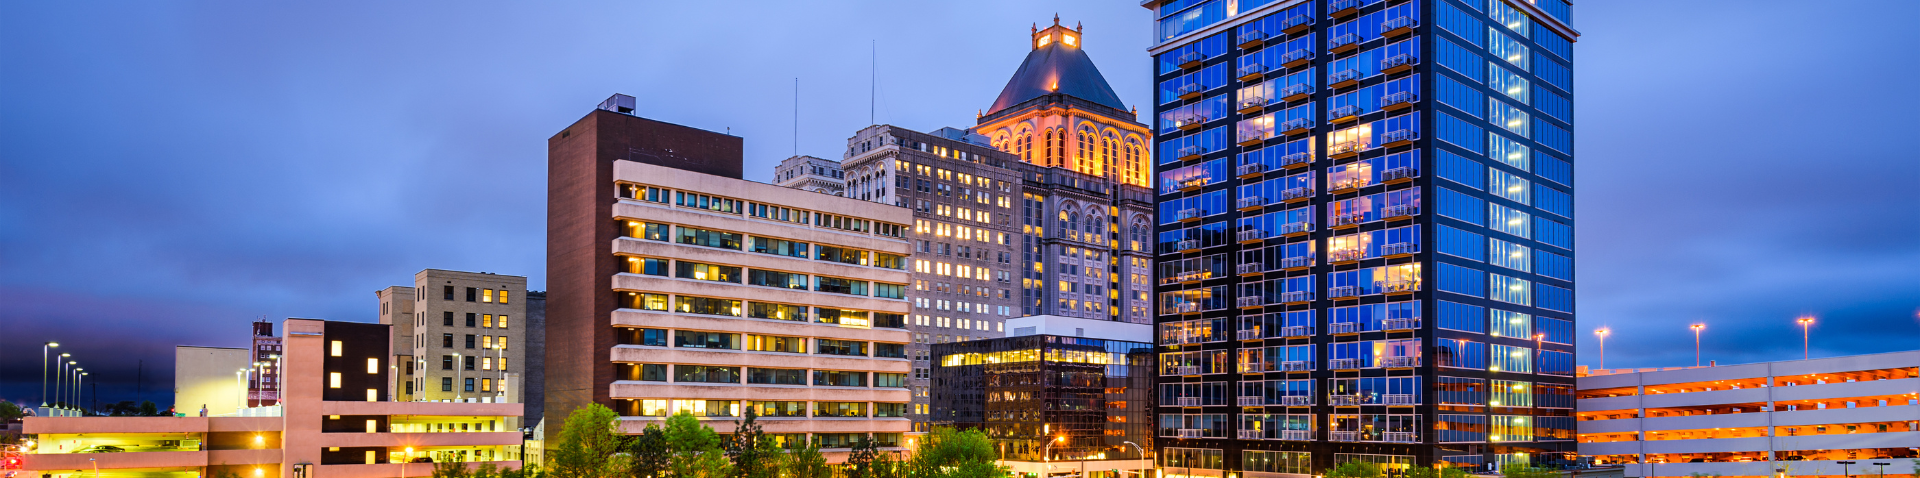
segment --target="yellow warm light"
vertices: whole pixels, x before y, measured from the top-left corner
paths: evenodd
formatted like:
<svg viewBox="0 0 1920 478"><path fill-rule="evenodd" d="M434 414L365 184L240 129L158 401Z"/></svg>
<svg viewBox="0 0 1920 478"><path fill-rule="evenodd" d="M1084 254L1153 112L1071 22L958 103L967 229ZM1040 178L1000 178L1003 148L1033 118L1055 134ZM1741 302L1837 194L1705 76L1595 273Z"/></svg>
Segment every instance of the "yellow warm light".
<svg viewBox="0 0 1920 478"><path fill-rule="evenodd" d="M1062 35L1062 41L1065 45L1072 46L1076 46L1077 42L1076 36L1068 35Z"/></svg>
<svg viewBox="0 0 1920 478"><path fill-rule="evenodd" d="M1051 35L1042 35L1038 41L1037 46L1045 46L1051 43Z"/></svg>

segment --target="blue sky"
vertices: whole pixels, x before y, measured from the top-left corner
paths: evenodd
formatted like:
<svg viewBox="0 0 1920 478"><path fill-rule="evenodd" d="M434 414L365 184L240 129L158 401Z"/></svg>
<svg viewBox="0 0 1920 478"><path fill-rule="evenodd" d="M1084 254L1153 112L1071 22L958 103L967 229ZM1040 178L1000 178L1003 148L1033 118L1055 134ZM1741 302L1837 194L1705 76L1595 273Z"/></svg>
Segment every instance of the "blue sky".
<svg viewBox="0 0 1920 478"><path fill-rule="evenodd" d="M869 123L869 48L879 55L877 121L921 130L970 125L1026 54L1029 25L1060 16L1086 26L1086 49L1127 104L1148 108L1150 15L1133 1L875 2L747 2L719 9L707 2L527 3L509 2L334 2L307 4L240 2L13 2L0 7L0 375L0 398L37 399L38 342L58 339L102 380L101 400L131 399L136 361L146 360L148 399L169 389L172 345L241 346L256 316L375 321L374 291L429 267L527 275L533 288L544 288L544 140L615 91L637 96L641 115L745 137L749 179L765 180L773 164L795 151L793 80L800 78L798 152L836 159L850 134ZM1903 20L1920 14L1920 3L1895 1L1609 1L1576 5L1576 106L1579 316L1584 365L1596 363L1590 329L1611 326L1608 366L1667 366L1691 363L1689 322L1706 322L1705 356L1726 363L1798 357L1797 314L1816 314L1815 356L1888 351L1920 345L1920 234L1919 157L1901 142L1914 128L1916 57Z"/></svg>

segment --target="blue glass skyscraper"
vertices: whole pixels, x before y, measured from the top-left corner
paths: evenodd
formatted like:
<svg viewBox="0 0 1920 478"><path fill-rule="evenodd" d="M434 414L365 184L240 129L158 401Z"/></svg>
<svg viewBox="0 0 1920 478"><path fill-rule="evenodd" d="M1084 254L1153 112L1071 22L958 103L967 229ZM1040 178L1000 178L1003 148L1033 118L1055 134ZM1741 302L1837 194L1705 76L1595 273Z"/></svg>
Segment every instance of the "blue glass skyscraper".
<svg viewBox="0 0 1920 478"><path fill-rule="evenodd" d="M1573 111L1571 6L1564 0L1170 0L1146 2L1156 21L1154 114L1157 202L1155 299L1158 358L1156 441L1162 473L1177 476L1316 475L1349 460L1381 463L1391 472L1432 464L1494 468L1507 463L1552 464L1574 452Z"/></svg>

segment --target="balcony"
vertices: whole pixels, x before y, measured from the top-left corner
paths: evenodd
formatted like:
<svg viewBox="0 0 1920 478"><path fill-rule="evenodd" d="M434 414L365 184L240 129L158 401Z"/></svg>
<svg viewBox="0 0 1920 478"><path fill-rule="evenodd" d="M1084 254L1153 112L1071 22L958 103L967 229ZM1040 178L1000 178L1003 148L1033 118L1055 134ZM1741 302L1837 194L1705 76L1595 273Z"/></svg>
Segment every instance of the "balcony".
<svg viewBox="0 0 1920 478"><path fill-rule="evenodd" d="M1417 357L1384 357L1381 362L1381 366L1387 368L1415 368L1420 366L1420 359Z"/></svg>
<svg viewBox="0 0 1920 478"><path fill-rule="evenodd" d="M1331 251L1330 256L1330 263L1339 264L1356 262L1361 260L1367 258L1366 250L1356 247L1352 248Z"/></svg>
<svg viewBox="0 0 1920 478"><path fill-rule="evenodd" d="M1305 372L1313 370L1312 365L1306 361L1294 360L1296 361L1284 361L1279 364L1280 365L1279 370L1285 372Z"/></svg>
<svg viewBox="0 0 1920 478"><path fill-rule="evenodd" d="M1262 163L1250 163L1238 166L1236 172L1238 177L1244 178L1261 175L1265 173L1267 169L1266 165Z"/></svg>
<svg viewBox="0 0 1920 478"><path fill-rule="evenodd" d="M1289 338L1298 337L1308 337L1313 335L1312 327L1308 326L1289 326L1281 328L1280 336Z"/></svg>
<svg viewBox="0 0 1920 478"><path fill-rule="evenodd" d="M1345 228L1356 227L1365 221L1365 213L1350 213L1337 215L1334 218L1332 227L1336 229Z"/></svg>
<svg viewBox="0 0 1920 478"><path fill-rule="evenodd" d="M1236 266L1236 271L1238 275L1246 276L1247 275L1256 275L1264 273L1262 264L1252 263L1248 263L1246 264L1240 264Z"/></svg>
<svg viewBox="0 0 1920 478"><path fill-rule="evenodd" d="M1263 241L1266 237L1266 233L1264 231L1256 230L1245 230L1237 232L1237 242L1243 244Z"/></svg>
<svg viewBox="0 0 1920 478"><path fill-rule="evenodd" d="M1237 71L1237 79L1243 82L1258 80L1265 77L1269 70L1265 65L1257 63L1241 66Z"/></svg>
<svg viewBox="0 0 1920 478"><path fill-rule="evenodd" d="M1258 340L1262 339L1260 331L1256 329L1250 329L1246 330L1240 330L1236 331L1236 336L1237 340L1243 341Z"/></svg>
<svg viewBox="0 0 1920 478"><path fill-rule="evenodd" d="M1387 244L1380 247L1381 255L1385 257L1403 256L1418 253L1420 248L1418 243L1409 243L1399 243Z"/></svg>
<svg viewBox="0 0 1920 478"><path fill-rule="evenodd" d="M1236 302L1238 307L1243 308L1254 308L1263 307L1265 304L1263 298L1259 297L1239 297Z"/></svg>
<svg viewBox="0 0 1920 478"><path fill-rule="evenodd" d="M1419 205L1407 204L1401 205L1393 205L1383 208L1382 217L1389 219L1413 216L1420 214L1420 210Z"/></svg>
<svg viewBox="0 0 1920 478"><path fill-rule="evenodd" d="M1285 292L1281 294L1281 302L1288 304L1310 302L1314 300L1313 293L1304 291L1293 291L1291 292Z"/></svg>
<svg viewBox="0 0 1920 478"><path fill-rule="evenodd" d="M1237 430L1237 438L1241 440L1256 440L1263 439L1263 431L1259 430L1246 430Z"/></svg>
<svg viewBox="0 0 1920 478"><path fill-rule="evenodd" d="M1295 222L1282 225L1280 233L1283 237L1288 236L1292 236L1304 234L1312 232L1314 228L1312 223L1306 222Z"/></svg>
<svg viewBox="0 0 1920 478"><path fill-rule="evenodd" d="M1303 134L1309 131L1312 126L1312 122L1304 118L1298 118L1289 120L1280 124L1276 129L1280 134L1287 135Z"/></svg>
<svg viewBox="0 0 1920 478"><path fill-rule="evenodd" d="M1263 131L1239 131L1236 137L1236 144L1243 147L1253 146L1261 143L1272 137L1271 132Z"/></svg>
<svg viewBox="0 0 1920 478"><path fill-rule="evenodd" d="M1418 100L1418 94L1410 92L1397 92L1381 97L1381 109L1384 111L1393 111L1412 107Z"/></svg>
<svg viewBox="0 0 1920 478"><path fill-rule="evenodd" d="M1201 407L1201 397L1178 397L1174 400L1176 401L1176 406L1183 407Z"/></svg>
<svg viewBox="0 0 1920 478"><path fill-rule="evenodd" d="M1265 402L1264 397L1258 396L1242 396L1237 399L1238 406L1247 407L1264 406Z"/></svg>
<svg viewBox="0 0 1920 478"><path fill-rule="evenodd" d="M1354 191L1358 189L1369 185L1369 178L1363 176L1355 175L1351 177L1344 178L1331 183L1329 193L1334 194L1340 194Z"/></svg>
<svg viewBox="0 0 1920 478"><path fill-rule="evenodd" d="M1310 165L1313 160L1313 154L1310 152L1301 152L1284 155L1281 159L1281 166L1288 169Z"/></svg>
<svg viewBox="0 0 1920 478"><path fill-rule="evenodd" d="M1407 16L1398 16L1383 22L1381 25L1382 37L1391 37L1412 32L1419 24L1418 20Z"/></svg>
<svg viewBox="0 0 1920 478"><path fill-rule="evenodd" d="M1239 35L1237 46L1243 50L1257 48L1264 45L1269 38L1268 34L1260 30L1249 30Z"/></svg>
<svg viewBox="0 0 1920 478"><path fill-rule="evenodd" d="M1175 275L1167 279L1172 283L1193 283L1201 281L1207 278L1207 273L1199 271L1186 271Z"/></svg>
<svg viewBox="0 0 1920 478"><path fill-rule="evenodd" d="M1205 430L1199 429L1177 429L1176 436L1182 439L1195 439L1202 438Z"/></svg>
<svg viewBox="0 0 1920 478"><path fill-rule="evenodd" d="M1176 244L1176 250L1179 252L1192 252L1200 250L1201 246L1201 241L1192 239L1178 241Z"/></svg>
<svg viewBox="0 0 1920 478"><path fill-rule="evenodd" d="M1213 119L1203 114L1191 114L1176 116L1175 118L1176 127L1183 131L1189 131L1203 127L1208 122Z"/></svg>
<svg viewBox="0 0 1920 478"><path fill-rule="evenodd" d="M1289 35L1296 34L1308 30L1314 23L1313 17L1306 15L1295 15L1283 21L1280 26L1282 33Z"/></svg>
<svg viewBox="0 0 1920 478"><path fill-rule="evenodd" d="M1328 11L1329 18L1338 19L1358 13L1360 6L1360 0L1335 0L1329 2Z"/></svg>
<svg viewBox="0 0 1920 478"><path fill-rule="evenodd" d="M1282 430L1279 439L1283 440L1298 441L1313 441L1312 430Z"/></svg>
<svg viewBox="0 0 1920 478"><path fill-rule="evenodd" d="M1252 96L1241 101L1238 105L1237 112L1243 114L1253 114L1264 110L1268 103L1266 98L1258 96Z"/></svg>
<svg viewBox="0 0 1920 478"><path fill-rule="evenodd" d="M1266 200L1262 197L1254 196L1240 198L1237 202L1237 209L1243 211L1257 210L1263 208L1266 204Z"/></svg>
<svg viewBox="0 0 1920 478"><path fill-rule="evenodd" d="M1312 61L1315 57L1313 51L1308 49L1296 49L1283 54L1280 60L1282 67L1291 69L1305 65Z"/></svg>
<svg viewBox="0 0 1920 478"><path fill-rule="evenodd" d="M1211 178L1205 177L1196 177L1181 180L1176 183L1177 190L1183 192L1189 192L1197 190L1211 183Z"/></svg>
<svg viewBox="0 0 1920 478"><path fill-rule="evenodd" d="M1328 324L1330 334L1339 335L1352 334L1356 334L1361 332L1360 324L1356 322L1339 322ZM1356 289L1355 287L1347 286L1334 289Z"/></svg>
<svg viewBox="0 0 1920 478"><path fill-rule="evenodd" d="M1361 435L1359 431L1330 431L1328 441L1337 442L1358 442Z"/></svg>
<svg viewBox="0 0 1920 478"><path fill-rule="evenodd" d="M1311 188L1299 187L1284 189L1281 193L1281 198L1282 202L1291 202L1308 199L1312 197L1314 192Z"/></svg>
<svg viewBox="0 0 1920 478"><path fill-rule="evenodd" d="M1314 265L1314 258L1311 254L1306 256L1290 257L1281 259L1281 268L1284 270L1290 270L1310 267Z"/></svg>
<svg viewBox="0 0 1920 478"><path fill-rule="evenodd" d="M1417 443L1416 434L1411 432L1384 432L1380 441L1392 443Z"/></svg>
<svg viewBox="0 0 1920 478"><path fill-rule="evenodd" d="M1358 70L1350 69L1345 69L1330 74L1328 78L1329 87L1334 88L1342 88L1357 85L1361 79L1361 75Z"/></svg>
<svg viewBox="0 0 1920 478"><path fill-rule="evenodd" d="M1201 367L1197 366L1178 366L1174 367L1174 375L1189 376L1196 376L1201 374Z"/></svg>
<svg viewBox="0 0 1920 478"><path fill-rule="evenodd" d="M1196 145L1179 148L1176 152L1177 159L1182 161L1200 158L1205 155L1208 151L1202 147Z"/></svg>
<svg viewBox="0 0 1920 478"><path fill-rule="evenodd" d="M1413 394L1385 394L1383 397L1383 403L1387 405L1416 405L1418 402Z"/></svg>
<svg viewBox="0 0 1920 478"><path fill-rule="evenodd" d="M1408 54L1400 54L1382 60L1381 67L1382 74L1393 74L1409 70L1418 64L1418 57Z"/></svg>
<svg viewBox="0 0 1920 478"><path fill-rule="evenodd" d="M1196 68L1203 65L1206 59L1205 55L1198 52L1189 52L1179 56L1176 60L1178 67L1183 70Z"/></svg>
<svg viewBox="0 0 1920 478"><path fill-rule="evenodd" d="M1365 111L1360 107L1353 105L1348 105L1331 109L1328 113L1330 123L1342 123L1355 120Z"/></svg>
<svg viewBox="0 0 1920 478"><path fill-rule="evenodd" d="M1418 176L1418 169L1411 167L1400 167L1387 170L1381 173L1383 183L1391 184L1410 181Z"/></svg>
<svg viewBox="0 0 1920 478"><path fill-rule="evenodd" d="M1366 397L1359 395L1329 395L1330 405L1337 406L1357 406L1366 402ZM1334 359L1337 360L1351 361L1357 367L1359 359Z"/></svg>
<svg viewBox="0 0 1920 478"><path fill-rule="evenodd" d="M1176 220L1180 222L1188 222L1200 220L1204 215L1203 210L1196 208L1187 208L1176 211Z"/></svg>
<svg viewBox="0 0 1920 478"><path fill-rule="evenodd" d="M1337 36L1329 40L1328 51L1335 54L1347 52L1358 48L1362 38L1356 34L1349 33Z"/></svg>
<svg viewBox="0 0 1920 478"><path fill-rule="evenodd" d="M1182 100L1190 100L1198 97L1202 95L1206 89L1204 85L1195 83L1181 86L1176 91L1176 96Z"/></svg>
<svg viewBox="0 0 1920 478"><path fill-rule="evenodd" d="M1302 100L1310 96L1313 90L1311 86L1307 84L1302 83L1289 85L1281 89L1279 93L1282 101L1289 102Z"/></svg>
<svg viewBox="0 0 1920 478"><path fill-rule="evenodd" d="M1421 320L1417 318L1409 319L1388 319L1383 322L1383 330L1391 331L1406 330L1418 330L1421 326Z"/></svg>
<svg viewBox="0 0 1920 478"><path fill-rule="evenodd" d="M1383 146L1388 147L1393 147L1407 145L1418 139L1419 139L1419 131L1402 129L1388 132L1382 135Z"/></svg>
<svg viewBox="0 0 1920 478"><path fill-rule="evenodd" d="M1281 404L1287 406L1309 406L1313 405L1313 397L1308 395L1289 395L1281 397Z"/></svg>
<svg viewBox="0 0 1920 478"><path fill-rule="evenodd" d="M1356 141L1349 141L1332 145L1328 147L1328 157L1331 159L1339 159L1356 156L1367 148L1363 143Z"/></svg>
<svg viewBox="0 0 1920 478"><path fill-rule="evenodd" d="M1418 282L1402 280L1400 281L1385 281L1376 283L1377 288L1383 290L1389 294L1395 294L1410 293L1418 291Z"/></svg>

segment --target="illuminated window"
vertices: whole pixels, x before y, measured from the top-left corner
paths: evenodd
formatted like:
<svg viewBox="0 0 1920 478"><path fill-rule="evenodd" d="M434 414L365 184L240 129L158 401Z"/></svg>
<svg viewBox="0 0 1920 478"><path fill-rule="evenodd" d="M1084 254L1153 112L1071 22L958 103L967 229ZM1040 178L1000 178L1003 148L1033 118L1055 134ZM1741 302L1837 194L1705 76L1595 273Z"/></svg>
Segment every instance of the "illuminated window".
<svg viewBox="0 0 1920 478"><path fill-rule="evenodd" d="M482 296L482 302L486 303L490 303L494 302L494 290L490 289L484 289Z"/></svg>
<svg viewBox="0 0 1920 478"><path fill-rule="evenodd" d="M339 357L343 355L343 343L340 341L330 341L330 356Z"/></svg>
<svg viewBox="0 0 1920 478"><path fill-rule="evenodd" d="M378 358L367 358L367 373L372 374L378 374Z"/></svg>
<svg viewBox="0 0 1920 478"><path fill-rule="evenodd" d="M337 372L330 372L329 375L329 388L341 388L341 373Z"/></svg>
<svg viewBox="0 0 1920 478"><path fill-rule="evenodd" d="M508 327L508 317L509 316L505 315L498 316L497 324L498 328L504 329Z"/></svg>
<svg viewBox="0 0 1920 478"><path fill-rule="evenodd" d="M503 304L508 304L508 290L500 290L498 294L498 303Z"/></svg>
<svg viewBox="0 0 1920 478"><path fill-rule="evenodd" d="M489 314L482 316L482 327L489 328L493 327L493 316Z"/></svg>

